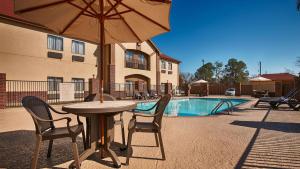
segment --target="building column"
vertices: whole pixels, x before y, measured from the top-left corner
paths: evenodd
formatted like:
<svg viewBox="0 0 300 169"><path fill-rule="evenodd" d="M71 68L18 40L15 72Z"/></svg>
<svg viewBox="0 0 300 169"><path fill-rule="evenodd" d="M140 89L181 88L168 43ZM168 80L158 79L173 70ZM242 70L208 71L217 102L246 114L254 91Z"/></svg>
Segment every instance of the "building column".
<svg viewBox="0 0 300 169"><path fill-rule="evenodd" d="M160 57L158 53L156 56L156 90L158 95L159 95L161 94L161 90L160 85L161 87L161 83L160 74L161 76L160 67Z"/></svg>
<svg viewBox="0 0 300 169"><path fill-rule="evenodd" d="M7 99L6 96L6 74L4 73L0 73L0 109L4 109L6 106Z"/></svg>

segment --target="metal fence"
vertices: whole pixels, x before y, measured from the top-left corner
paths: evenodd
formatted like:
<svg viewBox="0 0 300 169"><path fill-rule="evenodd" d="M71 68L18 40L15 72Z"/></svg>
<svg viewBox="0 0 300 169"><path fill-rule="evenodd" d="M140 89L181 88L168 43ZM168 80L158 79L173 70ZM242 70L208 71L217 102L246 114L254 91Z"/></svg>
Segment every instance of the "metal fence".
<svg viewBox="0 0 300 169"><path fill-rule="evenodd" d="M21 106L21 101L23 97L28 96L35 96L40 98L50 104L56 104L63 103L65 102L61 100L59 85L61 82L51 81L32 81L12 80L6 80L6 106L9 107L14 107ZM79 102L84 100L84 98L88 92L88 83L82 82L63 82L64 83L70 83L74 84L74 102Z"/></svg>

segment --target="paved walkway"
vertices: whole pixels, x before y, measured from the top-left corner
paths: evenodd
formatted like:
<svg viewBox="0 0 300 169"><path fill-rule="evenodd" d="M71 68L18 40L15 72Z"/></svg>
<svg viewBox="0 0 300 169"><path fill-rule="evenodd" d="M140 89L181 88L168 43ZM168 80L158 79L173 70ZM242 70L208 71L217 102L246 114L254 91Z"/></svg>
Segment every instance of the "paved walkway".
<svg viewBox="0 0 300 169"><path fill-rule="evenodd" d="M266 109L239 109L231 115L222 115L206 117L172 117L164 118L163 123L163 137L167 161L160 161L161 156L159 148L155 147L155 140L153 134L136 133L133 137L133 158L131 158L129 166L122 166L122 168L171 169L192 168L201 168L205 169L212 168L218 169L243 168L300 168L300 134L300 112L286 111L272 111L268 113ZM34 134L34 126L31 117L21 108L0 110L0 168L8 168L19 169L29 168L32 152L34 148L35 139ZM38 166L42 168L67 168L73 159L70 139L54 140L53 150L51 159L46 159L47 142L44 143L41 150ZM82 168L111 168L111 162L109 158L101 160L95 157L82 162ZM116 141L120 141L120 128L116 126ZM125 154L118 152L121 162L125 163ZM131 113L125 113L125 123L127 123L131 117ZM81 138L78 138L79 150L83 150ZM63 126L64 124L58 122L57 126ZM60 110L60 105L55 107Z"/></svg>

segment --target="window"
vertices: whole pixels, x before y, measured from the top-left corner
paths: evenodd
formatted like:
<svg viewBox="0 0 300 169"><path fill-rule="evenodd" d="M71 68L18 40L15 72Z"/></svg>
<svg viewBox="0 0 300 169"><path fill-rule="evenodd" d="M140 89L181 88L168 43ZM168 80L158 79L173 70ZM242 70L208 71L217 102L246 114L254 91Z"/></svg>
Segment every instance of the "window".
<svg viewBox="0 0 300 169"><path fill-rule="evenodd" d="M126 50L125 53L125 67L130 68L145 70L150 70L149 61L149 56L146 54L140 51L136 50Z"/></svg>
<svg viewBox="0 0 300 169"><path fill-rule="evenodd" d="M48 38L47 43L48 49L52 50L63 51L63 38L61 37L50 35L48 35Z"/></svg>
<svg viewBox="0 0 300 169"><path fill-rule="evenodd" d="M168 70L172 70L172 63L168 62Z"/></svg>
<svg viewBox="0 0 300 169"><path fill-rule="evenodd" d="M133 59L133 52L128 50L125 52L125 55L126 61L132 61Z"/></svg>
<svg viewBox="0 0 300 169"><path fill-rule="evenodd" d="M161 69L166 69L166 62L163 60L161 60Z"/></svg>
<svg viewBox="0 0 300 169"><path fill-rule="evenodd" d="M72 82L73 82L75 87L75 91L84 91L84 79L82 78L72 78Z"/></svg>
<svg viewBox="0 0 300 169"><path fill-rule="evenodd" d="M63 78L61 77L49 77L47 78L48 84L48 91L59 91L59 83L62 83L63 82Z"/></svg>
<svg viewBox="0 0 300 169"><path fill-rule="evenodd" d="M85 53L85 43L83 42L72 40L72 50L71 48L72 52L72 53L77 54L84 55Z"/></svg>

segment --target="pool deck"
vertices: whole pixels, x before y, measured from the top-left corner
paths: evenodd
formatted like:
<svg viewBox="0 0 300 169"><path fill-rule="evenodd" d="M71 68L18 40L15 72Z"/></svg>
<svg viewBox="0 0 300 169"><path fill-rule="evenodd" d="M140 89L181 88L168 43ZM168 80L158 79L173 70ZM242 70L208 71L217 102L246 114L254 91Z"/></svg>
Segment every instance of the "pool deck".
<svg viewBox="0 0 300 169"><path fill-rule="evenodd" d="M292 111L288 109L273 110L269 112L267 108L252 108L255 98L251 101L239 106L232 115L219 115L203 117L167 117L163 118L163 126L162 130L167 160L162 162L159 148L155 147L155 140L153 134L141 133L134 134L133 139L133 157L131 158L129 166L122 165L122 168L151 169L177 169L186 168L190 169L199 168L207 169L211 168L220 169L243 168L300 168L300 112ZM35 142L34 133L34 126L31 118L27 112L22 108L11 108L9 109L0 110L0 168L11 168L18 169L29 168L31 157ZM61 139L54 142L51 160L46 158L47 142L42 146L38 166L42 168L67 168L73 159L70 141L70 139ZM101 160L94 157L82 163L82 168L111 168L111 162L108 158ZM120 128L116 125L115 134L116 136L115 141L120 141ZM131 113L126 112L124 121L126 125L131 117ZM122 163L125 163L124 153L117 152ZM83 150L81 139L78 138L79 150ZM58 126L63 126L63 123L57 123ZM55 108L60 109L59 105ZM54 116L57 118L62 116Z"/></svg>

